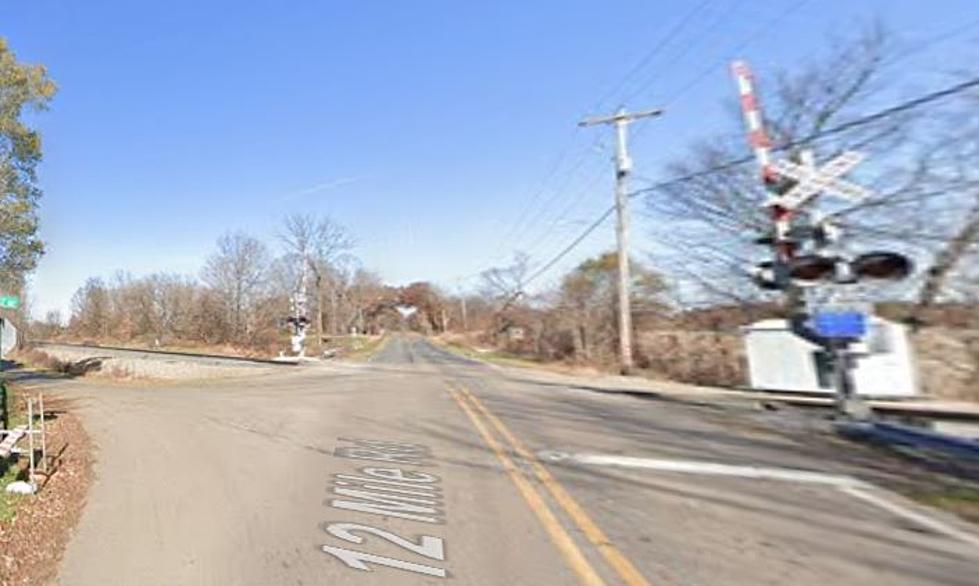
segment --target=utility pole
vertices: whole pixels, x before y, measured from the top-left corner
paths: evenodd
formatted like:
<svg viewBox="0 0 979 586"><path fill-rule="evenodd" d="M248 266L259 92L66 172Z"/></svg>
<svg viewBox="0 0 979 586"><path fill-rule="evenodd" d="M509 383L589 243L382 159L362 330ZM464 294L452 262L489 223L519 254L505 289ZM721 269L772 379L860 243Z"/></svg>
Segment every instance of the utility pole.
<svg viewBox="0 0 979 586"><path fill-rule="evenodd" d="M580 127L608 124L614 125L616 136L616 153L615 160L616 172L615 201L617 221L618 293L618 316L620 352L620 369L623 374L628 374L633 369L632 328L630 294L631 286L628 245L629 229L629 220L627 180L632 168L632 162L628 155L627 141L629 124L633 121L662 114L662 110L656 109L628 113L621 107L614 115L586 119L578 123Z"/></svg>

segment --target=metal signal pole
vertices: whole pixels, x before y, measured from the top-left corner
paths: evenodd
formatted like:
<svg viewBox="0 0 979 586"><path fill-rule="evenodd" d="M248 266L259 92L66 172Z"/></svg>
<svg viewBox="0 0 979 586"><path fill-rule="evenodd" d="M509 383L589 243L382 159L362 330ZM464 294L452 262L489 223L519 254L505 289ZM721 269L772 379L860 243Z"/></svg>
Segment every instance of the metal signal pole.
<svg viewBox="0 0 979 586"><path fill-rule="evenodd" d="M615 201L617 220L618 290L618 316L620 351L620 369L623 374L627 374L633 369L632 328L630 295L631 283L628 251L629 221L627 180L633 166L627 150L628 125L634 120L661 115L663 110L657 109L628 113L622 107L614 114L609 116L585 119L579 123L580 128L603 124L612 124L616 132L616 154L615 158L616 172Z"/></svg>

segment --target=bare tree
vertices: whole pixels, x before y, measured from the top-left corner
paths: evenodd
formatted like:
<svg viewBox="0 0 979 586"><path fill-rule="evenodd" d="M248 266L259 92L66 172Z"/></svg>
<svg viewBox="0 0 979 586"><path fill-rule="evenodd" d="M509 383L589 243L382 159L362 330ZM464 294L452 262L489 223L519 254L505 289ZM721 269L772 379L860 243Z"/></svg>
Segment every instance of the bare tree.
<svg viewBox="0 0 979 586"><path fill-rule="evenodd" d="M954 198L961 205L953 205L941 216L932 216L932 220L945 218L944 227L933 220L927 230L927 236L937 237L917 294L917 310L922 311L935 303L944 292L967 300L976 296L975 284L970 279L979 263L979 174L975 162L979 156L979 117L975 114L979 101L979 91L964 96L957 106L940 118L933 129L929 129L934 139L923 157L919 157L919 166L927 170L930 187L947 194L941 199L946 202Z"/></svg>
<svg viewBox="0 0 979 586"><path fill-rule="evenodd" d="M269 258L265 245L257 239L242 232L234 232L220 237L217 242L217 251L208 258L202 271L202 280L218 293L226 308L231 339L238 342L243 340L248 330L252 311L263 289L268 270Z"/></svg>
<svg viewBox="0 0 979 586"><path fill-rule="evenodd" d="M530 273L530 259L528 255L518 251L513 257L511 264L503 267L495 267L480 273L484 288L489 295L510 303L525 292L526 281Z"/></svg>
<svg viewBox="0 0 979 586"><path fill-rule="evenodd" d="M511 309L526 292L527 279L530 274L530 259L528 255L518 251L513 257L512 263L508 266L491 268L480 274L483 283L484 295L495 300L497 306L494 319L494 324L495 335L502 332L512 323L509 314Z"/></svg>
<svg viewBox="0 0 979 586"><path fill-rule="evenodd" d="M86 280L85 284L77 290L72 299L73 314L72 319L73 328L82 335L107 337L109 320L110 308L107 289L103 280L99 278L94 277Z"/></svg>
<svg viewBox="0 0 979 586"><path fill-rule="evenodd" d="M909 254L933 276L924 297L932 297L949 271L940 267L961 256L976 238L968 222L938 222L937 218L961 218L975 207L975 175L967 182L962 175L954 178L950 166L936 155L935 109L897 112L855 125L847 124L879 109L881 92L896 80L893 44L880 27L873 27L850 39L835 40L829 53L794 72L775 75L773 86L761 86L767 123L781 157L790 157L806 148L813 148L822 161L846 150L857 150L869 156L861 167L859 181L871 188L876 195L857 203L828 199L821 203L822 212L841 224L847 237L844 244L854 251L883 248ZM688 156L670 166L671 175L689 178L652 191L646 198L646 212L657 222L658 266L675 270L685 297L705 302L753 303L772 297L751 284L749 268L768 254L752 241L772 228L766 210L759 205L766 197L754 161L731 165L749 153L733 98L731 132L693 146ZM907 295L919 280L875 289L877 295ZM929 271L932 261L938 262L938 270ZM947 141L951 134L945 129L941 141ZM947 243L947 253L935 255ZM790 294L790 305L798 298Z"/></svg>

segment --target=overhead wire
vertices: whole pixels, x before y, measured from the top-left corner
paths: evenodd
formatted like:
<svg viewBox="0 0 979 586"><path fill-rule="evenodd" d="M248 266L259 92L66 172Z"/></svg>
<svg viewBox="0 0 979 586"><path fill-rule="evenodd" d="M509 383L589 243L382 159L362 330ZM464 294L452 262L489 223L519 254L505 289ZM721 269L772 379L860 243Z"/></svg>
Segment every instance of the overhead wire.
<svg viewBox="0 0 979 586"><path fill-rule="evenodd" d="M703 0L679 19L652 49L648 52L632 67L628 71L619 82L597 100L593 109L600 109L606 101L628 85L629 81L653 61L680 33L697 16L717 0ZM535 249L543 242L549 244L557 234L554 229L570 216L573 211L579 207L589 193L591 187L600 177L602 171L598 169L588 180L583 182L576 196L572 195L572 201L547 226L544 231L530 245L530 249ZM559 188L541 208L531 221L524 221L522 225L532 225L550 208L552 203L565 193ZM696 43L686 43L680 53L681 55L689 51ZM574 170L580 169L580 164L575 166ZM734 0L736 4L743 0ZM717 23L723 22L722 17ZM702 36L711 31L707 30Z"/></svg>
<svg viewBox="0 0 979 586"><path fill-rule="evenodd" d="M767 31L811 1L812 0L801 0L793 3L757 28L752 30L750 34L726 53L729 54L731 50L740 51L758 38ZM589 234L599 226L602 222L593 222L571 245L564 248L552 260L542 265L543 273L572 250ZM712 62L710 67L704 69L678 91L674 93L667 103L672 104L677 97L696 86L707 75L717 67L716 62ZM614 209L614 205L601 214L603 219L608 217ZM700 3L695 12L708 3ZM558 224L560 218L551 224ZM680 21L687 22L686 18ZM641 130L635 134L640 135Z"/></svg>
<svg viewBox="0 0 979 586"><path fill-rule="evenodd" d="M701 30L699 34L666 57L670 64L681 63L686 56L694 49L699 47L704 40L711 38L717 29L725 25L729 25L731 21L730 14L746 0L734 0L728 7L723 7L721 12ZM664 76L658 71L654 71L651 75L622 97L623 102L627 103L648 91L651 86L658 82L663 82Z"/></svg>
<svg viewBox="0 0 979 586"><path fill-rule="evenodd" d="M782 151L812 142L916 108L979 87L979 76L955 85L901 103L869 115L861 117L809 135L797 140L788 142L774 148L773 151ZM630 199L642 195L743 165L755 161L755 156L749 155L712 166L708 168L671 178L642 189L632 191L627 195ZM524 283L530 284L559 262L610 217L615 210L615 205L609 207L557 254L533 273Z"/></svg>
<svg viewBox="0 0 979 586"><path fill-rule="evenodd" d="M719 67L729 61L731 54L743 51L746 47L797 11L812 1L810 0L800 0L791 4L785 9L781 11L754 30L745 38L726 52L724 56L719 58L703 69L688 82L670 95L664 103L664 107L671 105L682 95L695 87Z"/></svg>
<svg viewBox="0 0 979 586"><path fill-rule="evenodd" d="M596 101L595 109L600 108L608 99L613 97L628 84L629 79L641 72L686 26L696 16L716 0L703 0L678 20L651 50L646 53L620 80L613 88L606 92Z"/></svg>
<svg viewBox="0 0 979 586"><path fill-rule="evenodd" d="M563 186L555 190L553 194L539 205L540 199L563 162L568 158L570 144L565 148L541 185L525 206L515 222L511 224L502 237L500 242L508 242L525 227L533 225L546 214L560 197L566 194ZM620 91L681 33L694 18L717 0L702 0L673 24L656 45L649 51L608 91L597 100L595 108L600 107L603 102ZM582 188L572 202L549 223L542 234L530 246L535 249L543 239L549 242L548 236L553 236L553 228L561 224L583 201L591 186L600 176L600 170L596 170L589 179L581 182ZM574 175L588 161L588 153L586 149L578 161L573 164L566 175L565 186L570 182ZM600 137L585 149L599 147L607 151L604 139Z"/></svg>

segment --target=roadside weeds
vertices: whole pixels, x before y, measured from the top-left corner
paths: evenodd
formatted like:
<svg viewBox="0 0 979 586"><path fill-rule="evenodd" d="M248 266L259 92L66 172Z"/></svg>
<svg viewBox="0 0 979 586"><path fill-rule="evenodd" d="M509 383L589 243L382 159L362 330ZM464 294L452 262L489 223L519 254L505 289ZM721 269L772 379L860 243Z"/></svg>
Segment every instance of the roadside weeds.
<svg viewBox="0 0 979 586"><path fill-rule="evenodd" d="M365 362L382 350L387 343L389 336L385 335L381 336L368 336L347 337L341 351L341 357L356 362Z"/></svg>
<svg viewBox="0 0 979 586"><path fill-rule="evenodd" d="M40 488L37 494L30 496L16 496L3 492L0 497L4 501L5 513L0 520L0 586L15 586L49 583L56 576L59 562L73 530L81 516L87 493L93 479L93 445L77 416L70 412L70 404L63 400L50 398L46 402L46 411L50 475L40 475ZM19 465L12 465L6 474L15 476L21 472Z"/></svg>

